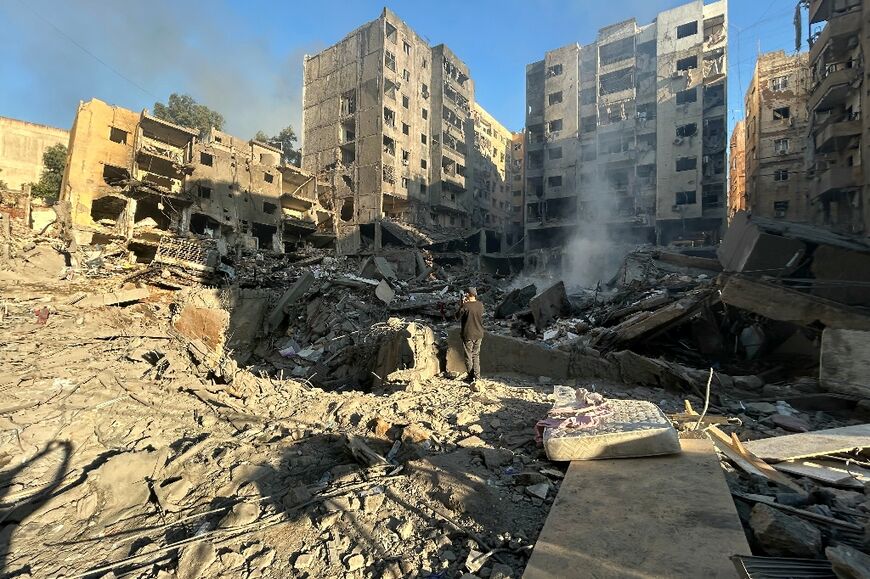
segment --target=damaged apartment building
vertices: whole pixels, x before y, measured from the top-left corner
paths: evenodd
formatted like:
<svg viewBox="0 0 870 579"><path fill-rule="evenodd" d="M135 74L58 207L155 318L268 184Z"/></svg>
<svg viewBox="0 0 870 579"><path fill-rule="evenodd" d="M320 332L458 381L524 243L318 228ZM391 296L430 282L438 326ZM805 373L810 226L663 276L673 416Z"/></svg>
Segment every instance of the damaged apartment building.
<svg viewBox="0 0 870 579"><path fill-rule="evenodd" d="M80 104L71 133L69 156L60 199L69 203L70 219L76 242L85 245L123 241L138 262L151 262L162 245L184 245L183 239L202 240L223 255L235 247L280 252L328 226L329 216L319 203L320 189L328 191L326 183L317 183L314 177L281 162L282 151L265 143L240 139L213 129L201 139L197 131L162 120L144 111L139 113L94 99Z"/></svg>
<svg viewBox="0 0 870 579"><path fill-rule="evenodd" d="M870 50L870 7L861 0L810 0L809 5L810 49L808 54L810 83L807 107L809 114L809 133L807 174L809 198L812 208L812 222L839 232L867 235L870 222L870 172L862 169L869 161L866 144L861 140L870 130L870 115L865 114L870 96L866 88L865 59Z"/></svg>
<svg viewBox="0 0 870 579"><path fill-rule="evenodd" d="M493 168L476 153L476 127L483 127L484 119L492 131L495 122L475 103L474 84L467 66L445 45L432 46L386 7L380 17L351 32L340 42L305 60L303 95L303 168L335 185L337 248L340 253L355 253L371 242L377 246L381 237L381 220L394 220L418 227L487 228L486 249L498 251L503 242L502 227L507 218L506 191L498 190L498 200L484 187L495 182L490 175L472 176L476 164L484 173ZM511 180L505 173L508 169L507 149L498 152L500 186Z"/></svg>
<svg viewBox="0 0 870 579"><path fill-rule="evenodd" d="M726 102L727 0L705 4L698 0L658 14L653 23L640 26L633 19L600 29L596 42L583 46L573 44L547 52L544 59L526 66L526 80L525 247L530 263L557 258L565 242L585 228L603 228L622 239L651 240L664 244L683 239L711 242L720 237L726 210Z"/></svg>
<svg viewBox="0 0 870 579"><path fill-rule="evenodd" d="M744 156L746 207L753 215L771 218L779 218L795 222L811 222L804 168L807 128L808 67L806 53L787 55L783 50L759 55L753 77L745 96Z"/></svg>

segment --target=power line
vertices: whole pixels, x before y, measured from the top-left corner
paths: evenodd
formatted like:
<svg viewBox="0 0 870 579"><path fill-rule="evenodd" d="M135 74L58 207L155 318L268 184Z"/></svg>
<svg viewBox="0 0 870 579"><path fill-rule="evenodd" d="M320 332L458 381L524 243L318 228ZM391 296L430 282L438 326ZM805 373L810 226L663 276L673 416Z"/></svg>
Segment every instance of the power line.
<svg viewBox="0 0 870 579"><path fill-rule="evenodd" d="M37 12L23 0L18 1L35 16L50 26L60 35L66 39L78 48L104 66L119 77L125 80L138 89L157 101L161 99L130 78L126 76L67 34L55 24Z"/></svg>

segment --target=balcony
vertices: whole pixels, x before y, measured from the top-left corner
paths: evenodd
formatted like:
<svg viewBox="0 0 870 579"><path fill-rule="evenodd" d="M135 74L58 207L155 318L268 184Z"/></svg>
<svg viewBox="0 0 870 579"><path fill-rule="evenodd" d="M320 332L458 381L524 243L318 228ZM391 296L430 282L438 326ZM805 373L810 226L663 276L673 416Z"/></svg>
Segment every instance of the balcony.
<svg viewBox="0 0 870 579"><path fill-rule="evenodd" d="M602 162L614 164L619 163L634 162L636 155L636 151L632 148L627 150L612 152L603 151L598 153L598 160Z"/></svg>
<svg viewBox="0 0 870 579"><path fill-rule="evenodd" d="M825 21L830 17L834 0L811 0L809 8L809 22L813 24Z"/></svg>
<svg viewBox="0 0 870 579"><path fill-rule="evenodd" d="M809 54L809 63L815 63L821 55L825 52L828 47L832 48L834 53L840 52L847 49L849 38L860 33L861 27L861 17L856 13L851 13L834 18L828 22L820 34L813 42Z"/></svg>
<svg viewBox="0 0 870 579"><path fill-rule="evenodd" d="M855 67L843 67L829 72L813 89L808 101L808 109L812 111L831 108L844 102L845 98L852 89L852 84L861 77L861 68ZM844 66L845 62L830 66Z"/></svg>
<svg viewBox="0 0 870 579"><path fill-rule="evenodd" d="M860 119L850 120L846 119L842 119L837 121L829 122L815 135L815 147L817 152L826 153L844 148L852 137L861 135L862 131L862 124Z"/></svg>
<svg viewBox="0 0 870 579"><path fill-rule="evenodd" d="M810 182L809 190L811 199L813 200L831 197L839 191L860 187L863 181L863 174L860 166L852 167L831 167L823 172L817 174L816 180Z"/></svg>

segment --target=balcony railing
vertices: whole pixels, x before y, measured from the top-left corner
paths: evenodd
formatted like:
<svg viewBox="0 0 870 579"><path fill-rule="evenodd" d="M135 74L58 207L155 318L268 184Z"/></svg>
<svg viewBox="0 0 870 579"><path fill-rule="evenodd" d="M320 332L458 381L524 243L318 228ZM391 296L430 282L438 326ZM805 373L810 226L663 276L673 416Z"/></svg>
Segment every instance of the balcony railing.
<svg viewBox="0 0 870 579"><path fill-rule="evenodd" d="M838 120L829 121L823 126L824 128L815 135L815 143L816 151L825 153L833 151L840 148L846 144L850 138L860 135L862 131L862 124L860 118L843 117Z"/></svg>
<svg viewBox="0 0 870 579"><path fill-rule="evenodd" d="M809 187L811 199L815 200L819 198L828 197L842 190L853 189L862 185L863 181L863 173L860 166L854 166L852 167L829 167L825 171L818 173L815 180L811 182Z"/></svg>
<svg viewBox="0 0 870 579"><path fill-rule="evenodd" d="M808 101L808 110L826 109L843 102L850 90L853 82L860 77L861 69L855 65L850 67L845 63L838 63L830 65L824 77L814 87Z"/></svg>

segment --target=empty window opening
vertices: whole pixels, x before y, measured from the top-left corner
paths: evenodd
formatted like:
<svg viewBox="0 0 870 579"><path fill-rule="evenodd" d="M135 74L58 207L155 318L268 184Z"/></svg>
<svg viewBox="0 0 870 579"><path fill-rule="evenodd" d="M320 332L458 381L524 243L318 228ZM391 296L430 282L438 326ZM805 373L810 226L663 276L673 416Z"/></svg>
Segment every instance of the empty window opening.
<svg viewBox="0 0 870 579"><path fill-rule="evenodd" d="M277 231L277 227L271 225L254 222L252 223L251 232L252 236L258 240L258 248L269 249L273 248L273 238Z"/></svg>
<svg viewBox="0 0 870 579"><path fill-rule="evenodd" d="M556 176L549 176L547 179L547 185L549 188L562 187L562 178L561 174Z"/></svg>
<svg viewBox="0 0 870 579"><path fill-rule="evenodd" d="M723 83L717 83L719 84L709 85L704 87L704 108L709 109L713 107L724 105L725 101L725 92Z"/></svg>
<svg viewBox="0 0 870 579"><path fill-rule="evenodd" d="M402 150L401 157L402 155L402 163L403 165L407 165L409 164L410 156L410 152L406 150Z"/></svg>
<svg viewBox="0 0 870 579"><path fill-rule="evenodd" d="M599 76L599 95L606 95L628 90L634 88L634 77L633 68L629 67Z"/></svg>
<svg viewBox="0 0 870 579"><path fill-rule="evenodd" d="M402 106L407 109L408 107L409 109L409 97L406 95L402 95Z"/></svg>
<svg viewBox="0 0 870 579"><path fill-rule="evenodd" d="M681 157L676 160L675 167L677 172L687 171L691 170L695 170L697 166L697 157Z"/></svg>
<svg viewBox="0 0 870 579"><path fill-rule="evenodd" d="M426 134L421 134L421 143L425 145L426 144L427 144L428 139Z"/></svg>
<svg viewBox="0 0 870 579"><path fill-rule="evenodd" d="M562 102L563 98L563 94L562 91L557 91L559 92L552 93L548 95L548 99L549 105L554 105Z"/></svg>
<svg viewBox="0 0 870 579"><path fill-rule="evenodd" d="M340 219L345 222L349 222L353 220L354 216L354 198L345 198L342 203L340 214Z"/></svg>
<svg viewBox="0 0 870 579"><path fill-rule="evenodd" d="M269 183L273 183L274 181L274 176L267 172L265 173L264 174L264 178L265 182Z"/></svg>
<svg viewBox="0 0 870 579"><path fill-rule="evenodd" d="M675 204L678 205L696 204L696 191L692 190L690 191L683 191L675 193Z"/></svg>
<svg viewBox="0 0 870 579"><path fill-rule="evenodd" d="M383 136L383 152L393 156L395 155L395 140L387 136Z"/></svg>
<svg viewBox="0 0 870 579"><path fill-rule="evenodd" d="M691 21L693 22L686 23L677 27L677 39L682 38L697 34L698 29L698 25L697 21Z"/></svg>
<svg viewBox="0 0 870 579"><path fill-rule="evenodd" d="M410 131L410 125L406 124L407 123L402 123L402 133L406 135L409 135Z"/></svg>
<svg viewBox="0 0 870 579"><path fill-rule="evenodd" d="M190 219L189 231L198 235L203 235L211 237L218 237L220 233L220 223L206 215L199 213L192 213Z"/></svg>
<svg viewBox="0 0 870 579"><path fill-rule="evenodd" d="M403 69L402 77L404 81L409 82L410 80L410 73L407 69Z"/></svg>
<svg viewBox="0 0 870 579"><path fill-rule="evenodd" d="M113 226L122 219L123 214L127 206L127 200L122 198L113 196L106 196L93 200L91 206L90 214L93 221L105 225Z"/></svg>
<svg viewBox="0 0 870 579"><path fill-rule="evenodd" d="M397 27L393 25L389 22L385 20L385 35L388 40L393 43L397 43Z"/></svg>
<svg viewBox="0 0 870 579"><path fill-rule="evenodd" d="M121 167L109 165L104 165L103 172L103 179L106 184L111 185L117 185L129 178L129 174L127 170Z"/></svg>
<svg viewBox="0 0 870 579"><path fill-rule="evenodd" d="M409 186L409 180L408 178L403 176L401 179L401 184L402 188L407 190Z"/></svg>
<svg viewBox="0 0 870 579"><path fill-rule="evenodd" d="M773 120L782 120L790 118L790 107L782 107L773 109Z"/></svg>
<svg viewBox="0 0 870 579"><path fill-rule="evenodd" d="M427 169L427 160L425 159L421 159L420 163L421 169Z"/></svg>
<svg viewBox="0 0 870 579"><path fill-rule="evenodd" d="M354 114L356 110L356 96L355 89L342 94L340 100L340 111L342 116Z"/></svg>
<svg viewBox="0 0 870 579"><path fill-rule="evenodd" d="M144 220L150 218L156 223L156 227L164 230L169 229L171 222L171 216L165 204L157 198L148 197L137 200L134 218L134 223L139 223Z"/></svg>
<svg viewBox="0 0 870 579"><path fill-rule="evenodd" d="M351 164L355 162L355 148L351 147L341 147L341 160L342 164L347 165Z"/></svg>
<svg viewBox="0 0 870 579"><path fill-rule="evenodd" d="M680 138L690 137L697 134L697 123L691 123L683 125L676 127L676 136Z"/></svg>
<svg viewBox="0 0 870 579"><path fill-rule="evenodd" d="M395 127L395 112L385 106L383 112L384 123L386 126Z"/></svg>
<svg viewBox="0 0 870 579"><path fill-rule="evenodd" d="M677 92L676 97L676 104L678 105L691 103L696 102L697 98L697 93L696 88L693 88Z"/></svg>
<svg viewBox="0 0 870 579"><path fill-rule="evenodd" d="M210 187L199 185L198 188L198 196L202 199L211 199L212 190Z"/></svg>
<svg viewBox="0 0 870 579"><path fill-rule="evenodd" d="M384 95L393 100L397 99L396 98L397 85L389 79L384 79Z"/></svg>
<svg viewBox="0 0 870 579"><path fill-rule="evenodd" d="M421 115L424 120L427 119L428 119L428 110L424 108L422 108L421 111Z"/></svg>
<svg viewBox="0 0 870 579"><path fill-rule="evenodd" d="M263 213L271 215L275 214L275 213L277 209L277 205L269 202L264 202L263 205Z"/></svg>
<svg viewBox="0 0 870 579"><path fill-rule="evenodd" d="M213 164L213 156L210 154L201 151L200 156L200 163L203 165L208 166L212 166Z"/></svg>
<svg viewBox="0 0 870 579"><path fill-rule="evenodd" d="M556 119L548 122L548 132L557 132L562 130L563 126L563 119Z"/></svg>
<svg viewBox="0 0 870 579"><path fill-rule="evenodd" d="M123 144L127 145L128 132L123 130L116 127L111 127L109 137L111 141L116 143Z"/></svg>
<svg viewBox="0 0 870 579"><path fill-rule="evenodd" d="M697 56L692 56L684 58L678 60L675 68L679 71L687 71L691 69L696 69L698 65L698 60Z"/></svg>

